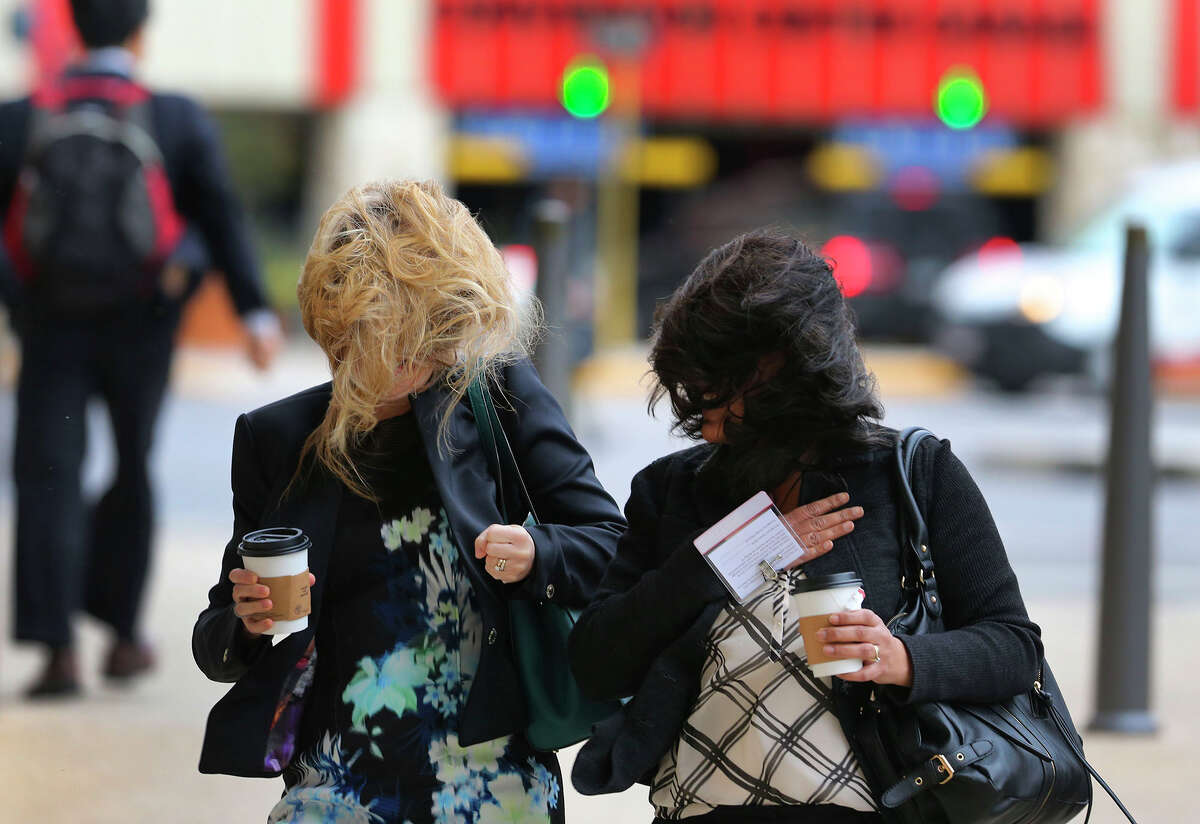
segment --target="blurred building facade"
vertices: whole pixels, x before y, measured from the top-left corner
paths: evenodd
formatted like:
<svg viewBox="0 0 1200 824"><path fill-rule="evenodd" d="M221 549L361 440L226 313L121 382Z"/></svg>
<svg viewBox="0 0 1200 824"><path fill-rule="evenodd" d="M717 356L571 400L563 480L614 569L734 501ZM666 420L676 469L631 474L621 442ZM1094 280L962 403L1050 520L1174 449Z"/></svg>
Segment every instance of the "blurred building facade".
<svg viewBox="0 0 1200 824"><path fill-rule="evenodd" d="M871 273L858 311L870 325L869 295L909 279L908 290L927 291L930 274L975 243L1060 237L1119 191L1130 169L1200 152L1200 0L683 0L256 0L158 0L149 32L144 75L153 85L185 89L219 112L277 114L299 138L290 141L294 235L305 237L322 207L353 182L381 175L437 176L453 184L503 244L530 243L532 202L550 195L571 202L581 224L574 229L579 277L616 265L587 251L612 243L614 202L642 245L634 260L643 331L655 297L666 293L704 248L755 222L796 227L850 261L863 260ZM64 0L0 0L0 94L18 94L69 55ZM609 69L613 108L597 120L568 117L558 100L563 69L585 55L597 56ZM936 117L938 87L954 71L965 71L986 97L986 117L970 128L948 128ZM245 138L243 165L269 171L276 149L265 143L257 165L254 129ZM604 193L605 180L616 174L634 191ZM615 166L604 158L617 139L629 155ZM883 331L919 337L919 329Z"/></svg>

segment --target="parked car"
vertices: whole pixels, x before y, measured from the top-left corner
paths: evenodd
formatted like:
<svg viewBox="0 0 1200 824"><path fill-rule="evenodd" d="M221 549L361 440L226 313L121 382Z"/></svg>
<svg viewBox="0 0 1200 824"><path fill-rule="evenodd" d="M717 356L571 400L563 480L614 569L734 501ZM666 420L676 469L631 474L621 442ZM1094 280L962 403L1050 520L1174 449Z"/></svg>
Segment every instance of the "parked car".
<svg viewBox="0 0 1200 824"><path fill-rule="evenodd" d="M966 192L945 192L919 209L901 209L886 192L866 192L839 197L829 216L828 227L833 236L822 246L822 252L834 261L835 271L856 314L859 333L864 339L928 343L936 329L932 295L937 281L948 264L966 251L976 248L1004 230L1000 216L988 200Z"/></svg>
<svg viewBox="0 0 1200 824"><path fill-rule="evenodd" d="M934 304L941 318L940 348L978 375L992 380L1004 390L1020 391L1046 374L1080 374L1102 379L1107 373L1120 310L1125 227L1133 221L1147 228L1150 246L1149 289L1152 355L1158 360L1171 361L1200 358L1200 162L1155 168L1138 176L1126 194L1059 248L1038 244L1011 244L1001 248L983 248L956 261L943 274L934 290Z"/></svg>

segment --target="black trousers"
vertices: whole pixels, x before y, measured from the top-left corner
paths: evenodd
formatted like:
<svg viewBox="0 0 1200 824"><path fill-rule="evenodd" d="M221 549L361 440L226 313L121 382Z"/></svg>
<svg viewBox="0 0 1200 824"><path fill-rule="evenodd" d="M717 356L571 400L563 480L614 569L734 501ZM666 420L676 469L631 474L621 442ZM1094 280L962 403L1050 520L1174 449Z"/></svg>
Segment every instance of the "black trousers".
<svg viewBox="0 0 1200 824"><path fill-rule="evenodd" d="M139 306L117 317L72 321L31 316L22 331L22 364L18 387L13 471L17 496L15 638L59 647L72 642L71 618L82 608L110 626L123 641L134 638L149 564L153 522L153 504L147 461L167 382L178 313ZM86 406L91 397L100 397L107 407L115 441L117 464L111 487L92 507L84 503L80 472L86 448Z"/></svg>

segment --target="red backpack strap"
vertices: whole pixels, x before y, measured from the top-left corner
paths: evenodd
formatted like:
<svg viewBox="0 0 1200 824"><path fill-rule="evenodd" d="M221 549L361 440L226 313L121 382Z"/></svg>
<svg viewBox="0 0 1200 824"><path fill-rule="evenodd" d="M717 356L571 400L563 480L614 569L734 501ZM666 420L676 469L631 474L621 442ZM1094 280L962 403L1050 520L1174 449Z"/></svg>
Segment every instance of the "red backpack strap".
<svg viewBox="0 0 1200 824"><path fill-rule="evenodd" d="M155 247L151 256L153 265L164 263L175 249L183 235L184 229L183 221L175 206L172 193L165 169L160 164L146 168L146 184L157 228Z"/></svg>
<svg viewBox="0 0 1200 824"><path fill-rule="evenodd" d="M33 93L32 102L35 108L58 110L77 100L102 100L118 106L126 107L147 103L151 97L149 91L134 80L116 75L66 74L42 86Z"/></svg>
<svg viewBox="0 0 1200 824"><path fill-rule="evenodd" d="M19 181L14 188L3 228L3 242L11 263L22 281L31 281L33 274L32 265L26 252L23 241L25 217L28 211L29 192L28 188Z"/></svg>

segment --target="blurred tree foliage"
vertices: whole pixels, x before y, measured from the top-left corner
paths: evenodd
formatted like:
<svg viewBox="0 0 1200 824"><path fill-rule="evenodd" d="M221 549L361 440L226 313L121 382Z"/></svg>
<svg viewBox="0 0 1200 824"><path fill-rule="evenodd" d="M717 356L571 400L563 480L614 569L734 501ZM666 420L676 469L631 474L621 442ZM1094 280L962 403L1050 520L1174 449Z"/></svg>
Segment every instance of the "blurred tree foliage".
<svg viewBox="0 0 1200 824"><path fill-rule="evenodd" d="M295 305L295 285L308 240L299 236L299 225L306 182L306 168L312 140L313 117L304 113L271 111L225 110L214 114L221 133L228 164L239 196L254 226L255 241L263 263L268 291L275 306L287 309Z"/></svg>

